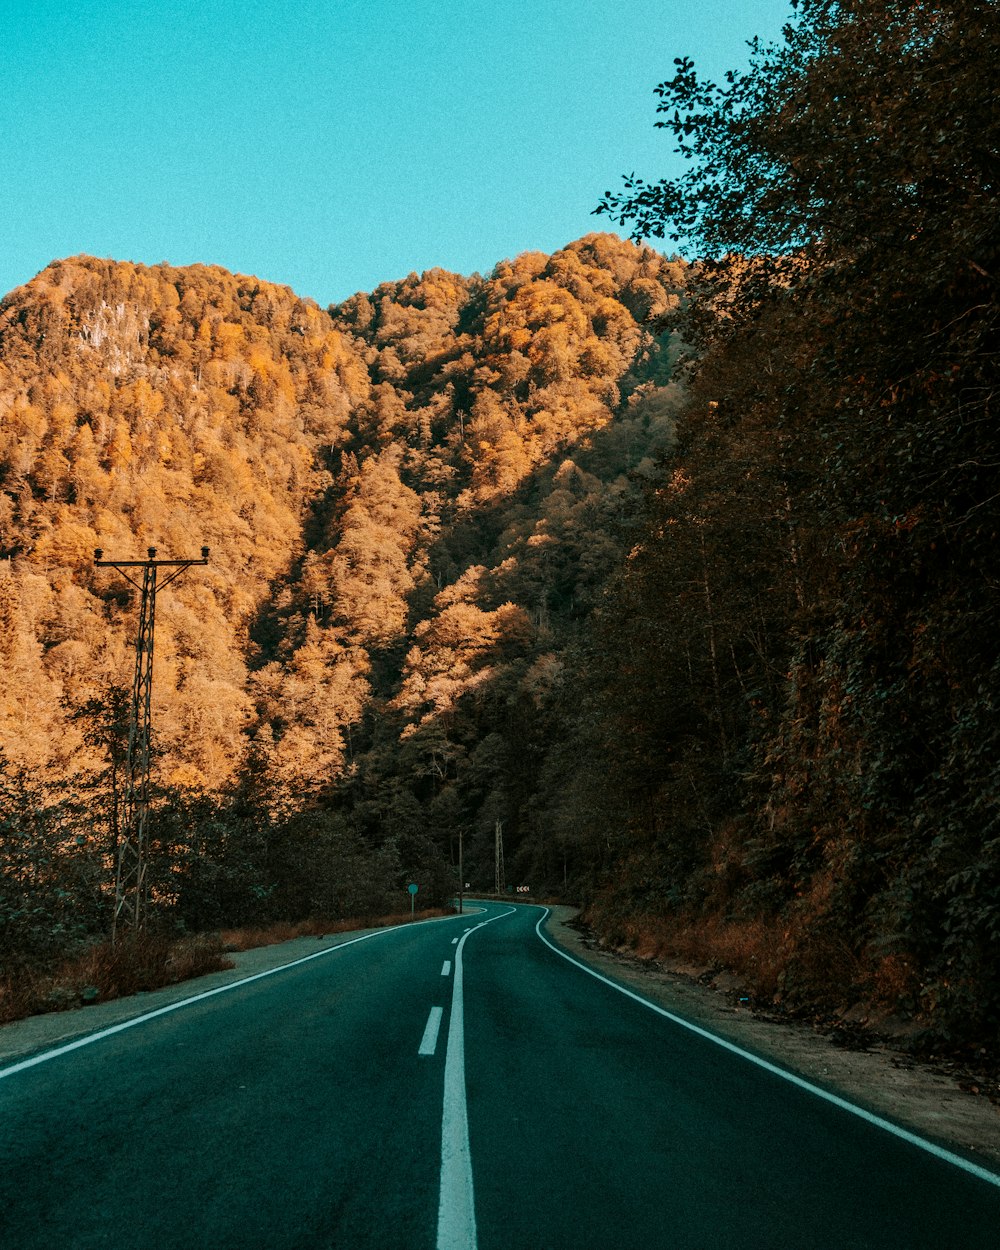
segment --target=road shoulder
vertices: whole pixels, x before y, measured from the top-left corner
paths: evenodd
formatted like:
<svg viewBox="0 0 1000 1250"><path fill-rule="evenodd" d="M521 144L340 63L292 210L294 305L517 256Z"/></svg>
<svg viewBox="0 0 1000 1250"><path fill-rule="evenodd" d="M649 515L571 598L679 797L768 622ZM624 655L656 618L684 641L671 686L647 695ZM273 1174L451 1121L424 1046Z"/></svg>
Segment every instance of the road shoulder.
<svg viewBox="0 0 1000 1250"><path fill-rule="evenodd" d="M575 907L553 906L545 927L549 937L575 958L683 1018L792 1071L810 1081L957 1152L966 1153L983 1165L1000 1171L1000 1109L983 1096L967 1091L953 1078L880 1041L863 1050L844 1049L806 1022L780 1020L731 1004L720 990L702 984L693 976L652 961L644 961L602 948L572 923L579 913Z"/></svg>

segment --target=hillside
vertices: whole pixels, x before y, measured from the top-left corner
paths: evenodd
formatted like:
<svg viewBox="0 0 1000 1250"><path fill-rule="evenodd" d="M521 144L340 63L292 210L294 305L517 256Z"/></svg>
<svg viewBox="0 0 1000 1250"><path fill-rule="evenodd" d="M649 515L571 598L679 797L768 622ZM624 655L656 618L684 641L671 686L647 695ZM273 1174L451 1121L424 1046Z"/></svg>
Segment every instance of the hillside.
<svg viewBox="0 0 1000 1250"><path fill-rule="evenodd" d="M515 857L529 827L529 808L570 648L621 551L621 525L671 437L680 393L670 378L671 351L647 324L675 304L685 276L680 266L609 235L591 235L551 256L529 253L469 279L435 269L324 310L285 289L210 267L151 267L80 257L55 263L0 304L0 745L10 837L6 839L9 948L53 945L45 910L54 907L71 933L101 928L122 752L123 702L132 679L135 594L114 571L94 569L93 550L132 560L150 547L177 559L211 547L209 567L193 570L158 597L153 715L158 799L154 838L161 903L187 925L349 907L354 889L374 904L413 875L434 900L447 888L459 828L481 873L499 820Z"/></svg>
<svg viewBox="0 0 1000 1250"><path fill-rule="evenodd" d="M496 833L503 837L508 883L575 898L608 942L737 970L751 995L796 1011L876 1010L914 1017L939 1037L989 1041L996 1021L995 659L989 642L996 526L989 426L962 417L981 379L961 361L982 327L953 313L980 298L980 278L925 296L938 357L894 383L896 399L831 364L788 276L739 323L725 305L722 334L704 331L705 275L610 235L591 235L550 256L530 252L470 278L432 269L323 310L289 291L210 267L152 268L82 257L56 263L0 303L0 807L2 976L32 975L107 930L132 672L136 593L92 554L212 555L162 594L157 607L151 881L155 924L172 931L391 912L412 880L429 906L443 902L455 886L460 840L468 881L492 888ZM663 325L681 326L702 349L696 370L674 377L679 343ZM864 329L852 343L841 329L836 342L878 359L885 347Z"/></svg>
<svg viewBox="0 0 1000 1250"><path fill-rule="evenodd" d="M508 883L582 903L585 920L610 944L736 971L748 997L798 1013L898 1016L930 1037L996 1053L1000 1027L1000 678L996 639L1000 502L995 414L998 366L998 0L925 6L874 0L801 0L777 43L752 43L745 68L710 82L683 56L657 90L657 112L682 161L674 179L627 178L596 207L640 238L672 239L698 258L689 265L611 234L591 234L550 255L529 252L470 277L430 269L324 309L286 289L211 267L144 266L82 256L56 262L0 303L0 988L49 967L108 930L134 659L135 590L92 555L212 556L165 589L157 606L150 884L156 933L389 913L414 881L432 907L454 890L461 845L468 881L492 888L499 833Z"/></svg>
<svg viewBox="0 0 1000 1250"><path fill-rule="evenodd" d="M975 1039L995 1061L1000 1039L1000 880L997 607L999 514L997 486L998 276L997 183L1000 119L992 73L1000 47L1000 5L959 0L927 6L872 0L801 0L776 43L753 42L748 65L713 83L686 57L657 89L659 120L686 159L676 178L647 183L633 175L598 208L645 237L682 238L701 259L679 325L699 359L677 445L599 632L633 660L596 677L595 700L612 732L598 755L624 783L602 797L626 827L591 915L607 930L738 968L752 993L800 1009L896 1012L948 1041Z"/></svg>

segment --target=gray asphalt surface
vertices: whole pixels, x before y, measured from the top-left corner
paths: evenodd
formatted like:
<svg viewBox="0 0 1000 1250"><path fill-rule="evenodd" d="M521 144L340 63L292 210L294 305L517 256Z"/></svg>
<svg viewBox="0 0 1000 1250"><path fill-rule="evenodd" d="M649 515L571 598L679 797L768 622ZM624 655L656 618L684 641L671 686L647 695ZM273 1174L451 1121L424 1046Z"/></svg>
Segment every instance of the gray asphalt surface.
<svg viewBox="0 0 1000 1250"><path fill-rule="evenodd" d="M434 1250L439 1244L443 1088L455 978L456 940L472 929L462 945L466 1108L478 1250L683 1250L773 1247L814 1250L996 1250L1000 1225L1000 1188L912 1145L686 1030L579 969L544 944L535 930L542 909L484 904L484 914L392 929L19 1070L0 1069L0 1248L8 1250L82 1250L94 1247L287 1250ZM444 1009L434 1054L417 1054L433 1005Z"/></svg>

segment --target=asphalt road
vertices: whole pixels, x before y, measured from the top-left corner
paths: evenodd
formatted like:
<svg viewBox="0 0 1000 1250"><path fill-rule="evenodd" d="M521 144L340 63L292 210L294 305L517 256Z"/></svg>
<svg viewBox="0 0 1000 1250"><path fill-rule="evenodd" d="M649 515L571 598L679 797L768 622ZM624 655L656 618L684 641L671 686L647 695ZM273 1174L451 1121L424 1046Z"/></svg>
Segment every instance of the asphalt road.
<svg viewBox="0 0 1000 1250"><path fill-rule="evenodd" d="M536 928L543 909L486 904L479 914L387 930L58 1052L45 1052L0 1069L0 1248L6 1250L81 1250L97 1247L176 1250L473 1250L716 1250L771 1247L793 1250L996 1250L1000 1225L1000 1181L930 1144L910 1141L725 1044L719 1044L594 975L548 945Z"/></svg>

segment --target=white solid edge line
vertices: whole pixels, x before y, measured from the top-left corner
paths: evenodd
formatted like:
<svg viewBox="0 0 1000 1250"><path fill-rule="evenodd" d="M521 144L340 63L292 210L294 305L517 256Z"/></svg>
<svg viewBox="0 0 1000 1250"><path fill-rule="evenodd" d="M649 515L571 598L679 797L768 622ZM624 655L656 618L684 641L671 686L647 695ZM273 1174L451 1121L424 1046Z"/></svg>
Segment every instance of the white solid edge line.
<svg viewBox="0 0 1000 1250"><path fill-rule="evenodd" d="M744 1049L738 1045L676 1015L615 982L571 956L545 937L540 927L550 913L550 909L546 907L535 928L538 937L553 951L581 970L634 1001L685 1029L741 1058L903 1140L948 1163L996 1187L1000 1187L1000 1175L915 1134L823 1088Z"/></svg>
<svg viewBox="0 0 1000 1250"><path fill-rule="evenodd" d="M154 1019L215 996L234 990L251 983L344 949L357 943L388 934L413 929L411 924L402 924L375 931L236 981L200 993L76 1039L59 1047L35 1055L0 1070L0 1080ZM460 918L456 916L432 918L417 924Z"/></svg>
<svg viewBox="0 0 1000 1250"><path fill-rule="evenodd" d="M443 1015L443 1008L439 1006L432 1006L418 1050L418 1055L426 1055L431 1056L435 1054L439 1031Z"/></svg>
<svg viewBox="0 0 1000 1250"><path fill-rule="evenodd" d="M437 1241L437 1250L477 1250L474 1198L474 1188L469 1141L464 1059L463 946L474 928L465 931L456 948L451 1006L446 1048L442 1121L441 1162ZM513 909L479 923L478 928L511 914Z"/></svg>

